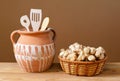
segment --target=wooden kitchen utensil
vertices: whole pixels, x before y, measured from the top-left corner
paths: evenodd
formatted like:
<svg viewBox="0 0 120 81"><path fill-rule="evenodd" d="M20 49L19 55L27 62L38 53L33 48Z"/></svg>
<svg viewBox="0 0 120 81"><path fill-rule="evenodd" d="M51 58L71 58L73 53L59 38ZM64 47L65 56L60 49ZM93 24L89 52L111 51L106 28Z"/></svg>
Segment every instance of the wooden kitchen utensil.
<svg viewBox="0 0 120 81"><path fill-rule="evenodd" d="M25 27L27 30L27 31L31 31L29 29L30 22L29 19L27 15L25 15L20 18L21 25Z"/></svg>
<svg viewBox="0 0 120 81"><path fill-rule="evenodd" d="M42 16L42 10L40 9L31 9L30 14L30 19L33 30L34 31L38 31L40 27Z"/></svg>
<svg viewBox="0 0 120 81"><path fill-rule="evenodd" d="M42 23L40 31L42 31L46 30L47 26L48 28L49 21L49 17L45 17L47 18L44 18L43 23Z"/></svg>

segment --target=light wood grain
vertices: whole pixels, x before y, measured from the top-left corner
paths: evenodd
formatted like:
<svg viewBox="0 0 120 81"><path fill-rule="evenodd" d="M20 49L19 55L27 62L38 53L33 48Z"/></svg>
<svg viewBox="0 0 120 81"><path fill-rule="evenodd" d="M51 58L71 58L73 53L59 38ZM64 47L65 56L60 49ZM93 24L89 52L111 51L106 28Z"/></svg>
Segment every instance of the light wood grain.
<svg viewBox="0 0 120 81"><path fill-rule="evenodd" d="M99 75L91 77L79 76L71 75L64 73L61 69L60 65L58 64L53 64L51 68L48 71L40 73L29 73L23 72L20 68L17 63L0 63L0 81L120 81L120 63L110 63L106 64L103 72Z"/></svg>

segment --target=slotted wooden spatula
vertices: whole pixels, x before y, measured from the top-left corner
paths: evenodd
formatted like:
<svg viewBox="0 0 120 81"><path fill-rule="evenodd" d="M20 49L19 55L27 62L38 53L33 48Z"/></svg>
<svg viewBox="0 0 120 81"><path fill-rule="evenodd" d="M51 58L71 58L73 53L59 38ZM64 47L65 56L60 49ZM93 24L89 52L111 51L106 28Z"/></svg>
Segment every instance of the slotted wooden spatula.
<svg viewBox="0 0 120 81"><path fill-rule="evenodd" d="M30 14L30 19L33 30L34 31L38 31L40 27L42 16L42 10L40 9L31 9Z"/></svg>

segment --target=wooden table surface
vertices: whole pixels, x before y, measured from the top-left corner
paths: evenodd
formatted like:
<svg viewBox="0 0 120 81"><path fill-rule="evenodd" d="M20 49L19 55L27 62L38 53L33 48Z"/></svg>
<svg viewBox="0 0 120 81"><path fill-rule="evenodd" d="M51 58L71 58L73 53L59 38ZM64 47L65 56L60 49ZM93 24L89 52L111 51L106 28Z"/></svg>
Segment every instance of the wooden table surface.
<svg viewBox="0 0 120 81"><path fill-rule="evenodd" d="M48 71L40 73L27 73L22 71L19 67L17 63L8 63L4 62L6 63L0 63L0 81L120 81L120 63L108 63L106 64L103 72L102 73L102 74L95 76L91 77L79 76L71 75L64 73L61 69L60 65L58 64L53 64L51 68Z"/></svg>

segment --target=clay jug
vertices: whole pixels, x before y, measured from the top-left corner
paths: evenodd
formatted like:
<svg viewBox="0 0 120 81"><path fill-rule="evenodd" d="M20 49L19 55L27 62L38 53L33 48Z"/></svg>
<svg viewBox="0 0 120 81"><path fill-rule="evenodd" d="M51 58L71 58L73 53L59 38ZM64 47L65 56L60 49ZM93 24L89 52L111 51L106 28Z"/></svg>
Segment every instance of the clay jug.
<svg viewBox="0 0 120 81"><path fill-rule="evenodd" d="M55 38L56 35L54 30L50 28L48 30L42 31L33 32L33 31L28 32L24 29L18 30L16 30L12 32L10 37L13 44L13 46L15 58L17 62L22 69L23 70L27 72L41 72L47 70L51 65L53 61L55 53L55 46L54 42ZM15 41L16 34L19 34L19 37L17 41Z"/></svg>

